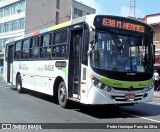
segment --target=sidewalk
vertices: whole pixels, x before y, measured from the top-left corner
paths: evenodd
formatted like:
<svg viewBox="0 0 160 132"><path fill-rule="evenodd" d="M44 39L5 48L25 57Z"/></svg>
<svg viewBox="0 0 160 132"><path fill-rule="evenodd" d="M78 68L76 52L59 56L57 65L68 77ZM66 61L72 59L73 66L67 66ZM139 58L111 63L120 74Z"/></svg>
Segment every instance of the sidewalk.
<svg viewBox="0 0 160 132"><path fill-rule="evenodd" d="M156 98L160 98L160 91L154 91L154 97Z"/></svg>
<svg viewBox="0 0 160 132"><path fill-rule="evenodd" d="M3 78L3 74L0 74L0 78Z"/></svg>

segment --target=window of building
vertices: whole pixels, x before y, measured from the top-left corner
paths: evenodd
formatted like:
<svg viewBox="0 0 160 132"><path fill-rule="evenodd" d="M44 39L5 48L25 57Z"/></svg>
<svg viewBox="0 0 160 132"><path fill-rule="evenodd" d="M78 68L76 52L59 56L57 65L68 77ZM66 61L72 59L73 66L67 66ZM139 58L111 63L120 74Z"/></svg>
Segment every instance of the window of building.
<svg viewBox="0 0 160 132"><path fill-rule="evenodd" d="M0 33L3 33L3 24L0 24Z"/></svg>
<svg viewBox="0 0 160 132"><path fill-rule="evenodd" d="M59 32L54 34L54 40L52 52L52 57L55 58L62 58L66 57L67 45L67 31L65 30L66 31Z"/></svg>
<svg viewBox="0 0 160 132"><path fill-rule="evenodd" d="M57 0L56 3L56 8L59 9L60 7L60 0Z"/></svg>
<svg viewBox="0 0 160 132"><path fill-rule="evenodd" d="M0 39L0 49L4 48L3 47L3 39Z"/></svg>
<svg viewBox="0 0 160 132"><path fill-rule="evenodd" d="M20 11L24 11L25 9L25 1L23 1L19 3L19 9Z"/></svg>
<svg viewBox="0 0 160 132"><path fill-rule="evenodd" d="M74 14L81 17L83 14L83 12L81 10L74 8Z"/></svg>
<svg viewBox="0 0 160 132"><path fill-rule="evenodd" d="M11 31L13 31L17 30L17 24L18 26L17 21L18 20L13 20L11 23Z"/></svg>
<svg viewBox="0 0 160 132"><path fill-rule="evenodd" d="M78 10L78 16L82 17L80 16L82 16L82 11L80 10Z"/></svg>
<svg viewBox="0 0 160 132"><path fill-rule="evenodd" d="M18 19L18 29L24 29L24 18L20 18L22 19Z"/></svg>
<svg viewBox="0 0 160 132"><path fill-rule="evenodd" d="M25 1L24 0L7 6L6 7L2 7L0 10L0 18L3 17L14 14L19 13L20 13L20 12L25 10Z"/></svg>
<svg viewBox="0 0 160 132"><path fill-rule="evenodd" d="M15 14L16 12L16 4L13 4L11 10L11 14Z"/></svg>
<svg viewBox="0 0 160 132"><path fill-rule="evenodd" d="M77 15L78 13L78 11L75 7L74 9L74 14Z"/></svg>
<svg viewBox="0 0 160 132"><path fill-rule="evenodd" d="M51 35L50 34L46 34L48 35L41 36L40 49L40 58L50 58L51 57L51 53L50 55L51 51L51 47L50 40Z"/></svg>
<svg viewBox="0 0 160 132"><path fill-rule="evenodd" d="M3 17L3 9L0 9L0 18Z"/></svg>
<svg viewBox="0 0 160 132"><path fill-rule="evenodd" d="M5 24L4 22L4 32L9 32L10 30L10 22L6 22Z"/></svg>
<svg viewBox="0 0 160 132"><path fill-rule="evenodd" d="M10 8L9 7L5 7L4 10L4 16L6 16L10 15Z"/></svg>
<svg viewBox="0 0 160 132"><path fill-rule="evenodd" d="M40 57L39 56L39 47L38 43L39 45L38 41L38 37L33 37L35 38L31 38L30 45L30 58L32 59Z"/></svg>
<svg viewBox="0 0 160 132"><path fill-rule="evenodd" d="M56 24L59 24L59 12L56 12Z"/></svg>
<svg viewBox="0 0 160 132"><path fill-rule="evenodd" d="M19 60L21 56L21 42L17 42L15 45L15 53L14 58L15 60Z"/></svg>
<svg viewBox="0 0 160 132"><path fill-rule="evenodd" d="M0 24L0 33L12 31L23 29L24 29L25 21L25 20L26 19L23 18L15 20Z"/></svg>

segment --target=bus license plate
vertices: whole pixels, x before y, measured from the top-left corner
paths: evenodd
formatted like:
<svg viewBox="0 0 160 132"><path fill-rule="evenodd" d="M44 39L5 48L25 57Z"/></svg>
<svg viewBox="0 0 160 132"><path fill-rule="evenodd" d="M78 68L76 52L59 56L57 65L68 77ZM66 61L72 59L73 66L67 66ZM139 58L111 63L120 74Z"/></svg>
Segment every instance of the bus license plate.
<svg viewBox="0 0 160 132"><path fill-rule="evenodd" d="M135 98L135 94L125 94L125 99L128 100L134 100Z"/></svg>

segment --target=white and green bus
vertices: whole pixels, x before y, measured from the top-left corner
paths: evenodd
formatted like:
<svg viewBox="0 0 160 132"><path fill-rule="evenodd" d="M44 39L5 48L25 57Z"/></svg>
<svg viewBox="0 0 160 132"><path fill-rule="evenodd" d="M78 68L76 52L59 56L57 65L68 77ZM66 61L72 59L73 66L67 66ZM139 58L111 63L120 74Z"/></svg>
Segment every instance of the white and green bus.
<svg viewBox="0 0 160 132"><path fill-rule="evenodd" d="M20 93L24 91L24 89L28 89L50 95L57 99L61 107L67 107L70 100L77 101L83 104L89 104L93 105L102 104L132 104L140 102L148 102L153 100L153 82L152 78L153 74L154 52L153 39L153 31L152 27L144 23L134 19L116 16L106 15L89 15L57 25L30 34L21 39L12 41L7 43L6 46L4 68L4 79L9 83L11 83L16 86L18 92Z"/></svg>

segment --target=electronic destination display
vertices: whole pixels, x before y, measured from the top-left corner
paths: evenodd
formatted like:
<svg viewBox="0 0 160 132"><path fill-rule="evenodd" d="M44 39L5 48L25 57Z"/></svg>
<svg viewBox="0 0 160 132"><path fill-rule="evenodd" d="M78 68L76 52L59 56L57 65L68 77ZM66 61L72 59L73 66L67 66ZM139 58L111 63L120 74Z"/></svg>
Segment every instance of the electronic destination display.
<svg viewBox="0 0 160 132"><path fill-rule="evenodd" d="M133 20L128 18L119 17L107 16L96 16L94 23L95 27L98 28L113 28L125 30L137 32L142 33L144 33L146 29L145 30L145 26L142 22Z"/></svg>

